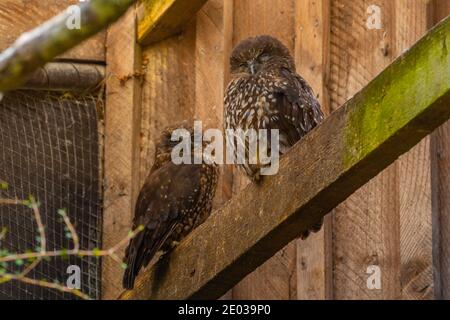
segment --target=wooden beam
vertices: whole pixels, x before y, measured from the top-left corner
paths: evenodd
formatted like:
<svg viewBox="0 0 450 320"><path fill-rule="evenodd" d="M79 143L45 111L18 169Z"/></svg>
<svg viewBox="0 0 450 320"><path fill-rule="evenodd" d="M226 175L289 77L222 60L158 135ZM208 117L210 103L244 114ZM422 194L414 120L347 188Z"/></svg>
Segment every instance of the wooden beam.
<svg viewBox="0 0 450 320"><path fill-rule="evenodd" d="M61 91L87 91L97 89L105 79L105 67L100 65L94 64L72 63L56 62L46 64L44 67L39 68L22 87L24 89L42 90Z"/></svg>
<svg viewBox="0 0 450 320"><path fill-rule="evenodd" d="M132 227L132 219L134 215L134 206L139 190L139 170L140 160L139 155L140 147L141 91L142 80L140 74L142 69L140 48L136 42L136 15L135 8L131 8L123 18L109 28L107 35L107 65L105 114L104 181L103 245L106 248L112 247L125 237ZM102 299L108 299L115 298L121 291L121 282L123 271L120 265L111 259L105 259L102 263Z"/></svg>
<svg viewBox="0 0 450 320"><path fill-rule="evenodd" d="M219 210L204 224L183 241L177 249L138 279L135 289L124 293L122 299L155 299L218 298L248 274L349 196L360 187L450 118L450 80L448 76L450 69L450 18L448 18L391 65L366 87L302 140L281 160L279 173L263 181L260 186L253 184Z"/></svg>
<svg viewBox="0 0 450 320"><path fill-rule="evenodd" d="M141 45L148 45L160 41L177 33L181 32L182 28L198 11L205 3L207 0L143 0L140 9L138 29L138 40Z"/></svg>

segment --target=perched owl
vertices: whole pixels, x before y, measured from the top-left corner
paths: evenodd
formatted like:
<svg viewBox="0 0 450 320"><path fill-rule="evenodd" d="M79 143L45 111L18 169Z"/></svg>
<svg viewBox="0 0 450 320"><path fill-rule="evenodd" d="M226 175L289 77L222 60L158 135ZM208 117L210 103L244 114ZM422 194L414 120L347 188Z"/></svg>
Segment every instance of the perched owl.
<svg viewBox="0 0 450 320"><path fill-rule="evenodd" d="M319 104L311 88L301 76L296 73L294 60L289 51L280 41L270 36L263 35L242 41L233 51L230 59L231 69L231 80L226 91L225 100L225 121L226 129L242 129L244 132L249 129L267 129L269 133L271 129L279 129L279 151L282 155L312 129L322 122L324 117ZM248 177L254 181L259 181L261 168L265 166L259 162L249 163L246 158L244 164L240 166L245 172ZM311 231L319 231L322 221L311 229ZM247 148L249 141L241 141ZM301 238L306 238L310 232L306 232ZM270 149L270 142L267 148Z"/></svg>
<svg viewBox="0 0 450 320"><path fill-rule="evenodd" d="M155 162L139 195L135 209L134 228L145 226L144 230L131 240L126 251L125 260L127 267L124 274L123 285L124 289L132 289L137 275L141 268L148 265L157 252L167 252L177 245L179 241L207 219L211 213L213 200L218 179L218 167L214 164L186 164L176 165L171 160L172 149L180 142L171 140L173 129L186 129L190 132L192 150L191 151L192 163L194 163L193 158L200 155L194 153L194 130L185 123L173 128L166 129L162 134L156 149Z"/></svg>

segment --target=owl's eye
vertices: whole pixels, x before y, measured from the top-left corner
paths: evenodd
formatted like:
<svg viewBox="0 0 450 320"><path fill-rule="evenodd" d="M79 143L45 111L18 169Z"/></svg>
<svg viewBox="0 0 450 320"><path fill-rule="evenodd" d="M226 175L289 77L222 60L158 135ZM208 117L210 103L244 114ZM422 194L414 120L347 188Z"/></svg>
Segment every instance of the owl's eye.
<svg viewBox="0 0 450 320"><path fill-rule="evenodd" d="M262 62L266 62L270 59L270 55L266 53L263 53L263 54L259 56L259 60Z"/></svg>

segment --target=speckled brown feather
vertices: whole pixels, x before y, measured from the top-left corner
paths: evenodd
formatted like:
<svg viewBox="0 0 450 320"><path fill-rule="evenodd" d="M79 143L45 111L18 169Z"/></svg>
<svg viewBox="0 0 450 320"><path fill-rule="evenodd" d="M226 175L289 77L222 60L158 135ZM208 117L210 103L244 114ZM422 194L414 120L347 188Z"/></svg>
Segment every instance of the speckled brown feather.
<svg viewBox="0 0 450 320"><path fill-rule="evenodd" d="M278 129L280 134L280 151L281 155L285 153L306 134L323 121L323 114L319 104L310 87L302 77L296 73L294 61L287 48L278 40L269 36L259 36L242 41L233 51L230 60L232 80L228 86L225 97L225 121L227 129L241 130L254 129ZM254 181L259 181L262 164L249 164L247 160L240 168L244 170L248 177ZM321 222L310 230L314 232L320 230ZM250 65L256 68L257 73L250 69ZM310 232L306 232L301 238L306 238ZM248 148L248 140L244 142Z"/></svg>
<svg viewBox="0 0 450 320"><path fill-rule="evenodd" d="M158 251L167 252L177 245L181 240L195 228L204 222L210 215L218 177L218 170L216 166L203 164L193 165L187 164L175 165L171 160L171 150L178 143L171 141L171 132L178 127L169 128L164 131L157 146L154 165L139 195L136 205L134 223L134 228L142 225L146 227L138 236L131 240L126 252L125 261L127 265L123 280L123 286L127 289L133 288L135 278L142 266L146 266ZM182 127L188 129L193 139L193 130L184 123Z"/></svg>

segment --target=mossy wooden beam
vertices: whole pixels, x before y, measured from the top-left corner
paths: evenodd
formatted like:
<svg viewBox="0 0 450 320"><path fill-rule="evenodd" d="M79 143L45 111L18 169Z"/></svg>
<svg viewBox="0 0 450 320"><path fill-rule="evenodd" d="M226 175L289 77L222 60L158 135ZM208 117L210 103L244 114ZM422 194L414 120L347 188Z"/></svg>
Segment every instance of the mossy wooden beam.
<svg viewBox="0 0 450 320"><path fill-rule="evenodd" d="M28 77L37 69L57 56L72 48L103 29L109 24L117 20L136 0L90 0L92 1L79 3L81 21L79 29L75 28L71 29L67 28L68 22L75 13L69 10L50 20L44 24L29 32L23 34L12 46L0 54L0 92L4 92L18 87L26 81Z"/></svg>
<svg viewBox="0 0 450 320"><path fill-rule="evenodd" d="M378 76L372 82L289 151L281 160L279 174L265 179L261 185L252 184L218 211L196 230L169 255L138 279L135 289L121 294L123 299L155 299L218 298L256 268L317 221L422 139L450 118L450 18L448 18Z"/></svg>
<svg viewBox="0 0 450 320"><path fill-rule="evenodd" d="M148 45L160 41L181 31L183 26L190 20L201 7L205 4L207 0L141 0L142 4L140 8L140 16L138 28L138 42L143 45Z"/></svg>

